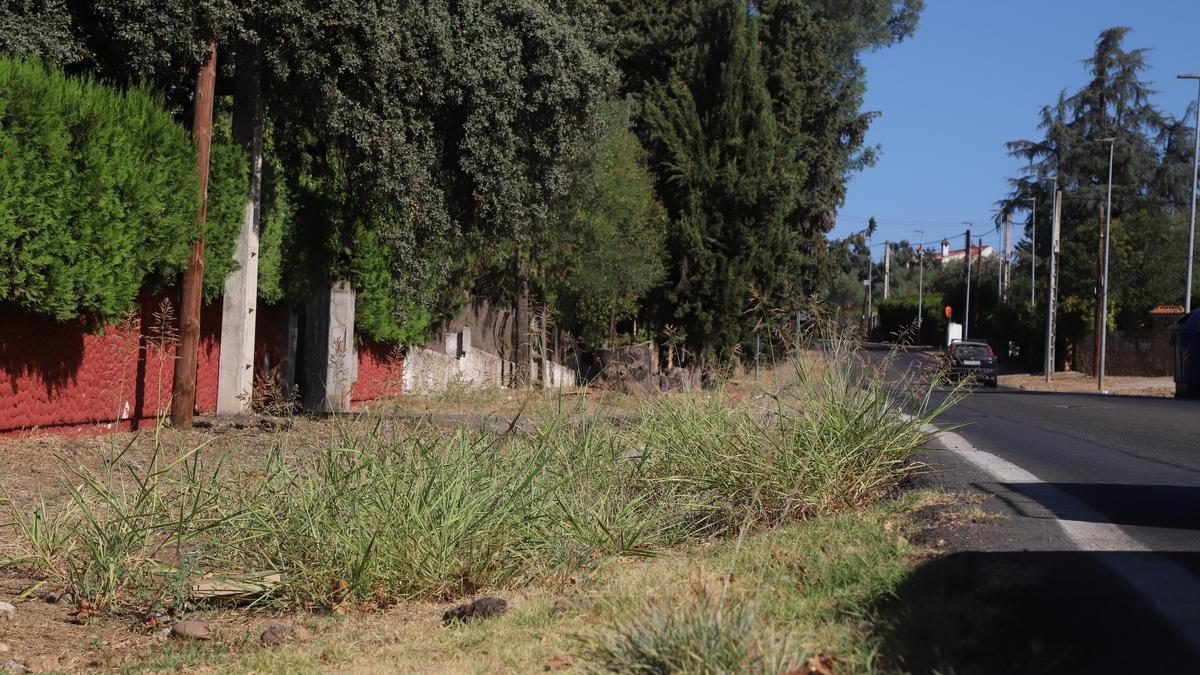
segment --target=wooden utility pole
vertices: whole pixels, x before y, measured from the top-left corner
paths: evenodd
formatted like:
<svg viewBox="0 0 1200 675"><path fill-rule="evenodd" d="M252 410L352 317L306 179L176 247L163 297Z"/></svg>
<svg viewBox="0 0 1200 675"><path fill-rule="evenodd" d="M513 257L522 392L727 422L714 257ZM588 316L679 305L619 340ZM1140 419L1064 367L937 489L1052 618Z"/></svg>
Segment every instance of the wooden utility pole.
<svg viewBox="0 0 1200 675"><path fill-rule="evenodd" d="M192 249L183 283L180 319L180 337L174 370L171 409L172 425L180 429L191 429L196 399L196 387L200 326L200 310L204 270L204 224L207 216L209 165L212 129L212 118L217 61L216 41L214 37L208 44L208 56L200 71L197 83L194 107L193 132L197 140L200 196L200 206L197 218L201 235Z"/></svg>

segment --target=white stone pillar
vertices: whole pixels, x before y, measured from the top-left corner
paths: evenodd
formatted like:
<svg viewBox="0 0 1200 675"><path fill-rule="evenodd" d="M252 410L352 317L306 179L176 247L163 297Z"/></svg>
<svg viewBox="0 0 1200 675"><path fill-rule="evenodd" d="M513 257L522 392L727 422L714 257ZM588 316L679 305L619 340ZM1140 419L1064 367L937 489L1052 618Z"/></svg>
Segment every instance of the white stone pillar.
<svg viewBox="0 0 1200 675"><path fill-rule="evenodd" d="M234 134L240 144L248 151L251 161L248 199L245 205L241 230L235 245L234 260L236 268L225 278L218 373L217 411L219 415L242 414L250 410L254 373L254 352L263 166L263 138L264 124L261 88L260 51L246 45L245 63L240 61L236 75Z"/></svg>

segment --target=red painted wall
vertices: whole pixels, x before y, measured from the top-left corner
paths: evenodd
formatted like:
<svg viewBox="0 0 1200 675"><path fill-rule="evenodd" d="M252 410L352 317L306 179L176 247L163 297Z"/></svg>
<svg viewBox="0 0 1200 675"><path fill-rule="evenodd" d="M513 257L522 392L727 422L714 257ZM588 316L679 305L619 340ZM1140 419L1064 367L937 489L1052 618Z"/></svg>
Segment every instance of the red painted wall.
<svg viewBox="0 0 1200 675"><path fill-rule="evenodd" d="M367 344L358 348L358 367L357 380L352 389L352 401L364 401L395 396L401 394L403 361L399 350L389 345L375 344Z"/></svg>
<svg viewBox="0 0 1200 675"><path fill-rule="evenodd" d="M161 337L155 314L162 300L162 296L142 300L137 313L121 324L96 333L82 321L65 323L21 313L9 308L0 308L0 435L40 429L59 433L95 433L112 429L114 424L124 428L137 427L139 418L150 418L169 409L175 348ZM197 384L197 412L215 412L218 370L221 305L218 301L202 308ZM360 349L359 384L352 389L355 402L399 393L402 363L387 346L367 345ZM282 353L281 339L288 312L283 308L261 307L257 311L255 362L261 376L265 363L278 367Z"/></svg>

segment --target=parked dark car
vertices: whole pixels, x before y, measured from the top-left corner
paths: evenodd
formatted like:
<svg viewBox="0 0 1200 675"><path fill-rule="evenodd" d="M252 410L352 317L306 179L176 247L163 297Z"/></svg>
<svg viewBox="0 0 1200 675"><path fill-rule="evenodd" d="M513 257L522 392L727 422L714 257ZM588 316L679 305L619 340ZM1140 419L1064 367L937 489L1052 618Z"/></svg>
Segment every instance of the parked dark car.
<svg viewBox="0 0 1200 675"><path fill-rule="evenodd" d="M968 340L954 342L949 347L946 353L946 365L948 373L952 378L960 379L968 377L972 377L977 382L990 387L996 387L998 380L998 370L997 357L989 344L983 341Z"/></svg>

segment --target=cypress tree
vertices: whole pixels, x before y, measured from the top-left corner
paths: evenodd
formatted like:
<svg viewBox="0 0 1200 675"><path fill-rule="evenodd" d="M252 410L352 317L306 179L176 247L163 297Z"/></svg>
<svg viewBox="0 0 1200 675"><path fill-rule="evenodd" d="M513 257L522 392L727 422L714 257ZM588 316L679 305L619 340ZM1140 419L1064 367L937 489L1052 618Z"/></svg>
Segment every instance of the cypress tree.
<svg viewBox="0 0 1200 675"><path fill-rule="evenodd" d="M660 295L659 319L683 327L691 347L705 358L729 359L751 320L745 315L755 293L776 291L788 266L779 264L796 248L782 221L788 209L787 168L781 155L778 133L762 69L755 25L740 0L715 0L707 4L696 57L664 83L653 85L646 96L643 124L663 201L672 219L668 247L670 266L667 286Z"/></svg>

